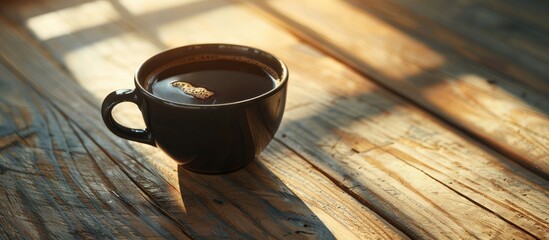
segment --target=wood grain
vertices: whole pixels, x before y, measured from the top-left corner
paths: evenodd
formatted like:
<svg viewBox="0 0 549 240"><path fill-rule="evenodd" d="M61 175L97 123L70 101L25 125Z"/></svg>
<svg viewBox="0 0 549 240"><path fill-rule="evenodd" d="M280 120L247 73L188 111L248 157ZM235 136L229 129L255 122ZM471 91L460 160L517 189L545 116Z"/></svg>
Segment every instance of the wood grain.
<svg viewBox="0 0 549 240"><path fill-rule="evenodd" d="M549 5L545 1L535 0L522 1L518 0L486 0L481 2L482 5L504 15L509 16L520 21L524 21L528 23L536 26L545 30L545 31L549 30L549 22L546 21L547 17L547 13L549 10Z"/></svg>
<svg viewBox="0 0 549 240"><path fill-rule="evenodd" d="M298 3L288 1L253 1L255 7L300 37L309 41L318 48L329 53L364 74L376 78L377 82L425 108L469 133L473 134L491 146L510 156L518 162L545 177L549 176L549 117L549 102L546 94L539 93L507 77L493 72L476 63L467 61L424 38L416 35L414 29L421 27L413 21L408 21L409 26L402 29L388 23L381 18L364 10L376 1L366 3L360 2L325 1L321 4L314 4L312 0Z"/></svg>
<svg viewBox="0 0 549 240"><path fill-rule="evenodd" d="M466 185L449 186L457 192L497 213L538 236L545 236L545 229L547 229L546 212L538 215L540 209L544 208L544 202L539 199L546 199L546 193L547 183L539 178L535 183L531 183L538 195L529 200L519 200L520 198L527 197L527 193L518 194L514 191L528 191L525 189L517 188L513 191L502 193L501 189L505 189L509 182L516 182L507 178L507 171L514 169L516 165L500 156L473 151L468 146L466 151L460 141L446 134L443 130L437 131L435 126L422 128L423 123L406 118L413 113L403 113L396 116L399 120L394 122L390 121L391 115L387 108L396 105L400 112L402 105L385 103L380 108L383 115L376 122L379 129L390 129L381 132L392 135L400 141L404 141L410 148L416 148L417 152L409 155L414 157L404 157L397 151L390 151L393 155L419 169L434 179L443 183L468 181ZM295 137L293 146L298 146L303 148L301 152L308 155L307 160L320 156L324 157L326 163L330 163L349 154L349 150L356 152L372 148L374 140L364 141L356 140L367 137L377 139L377 146L394 145L394 141L388 140L393 138L386 135L378 139L388 139L384 141L379 141L376 136L371 136L375 124L362 127L356 123L358 119L364 119L371 118L371 109L364 106L371 102L376 103L380 101L371 97L368 93L352 97L354 101L341 96L341 103L337 104L337 100L333 101L317 110L313 110L304 116L310 116L310 121L299 118L295 120L297 127L287 130L286 135ZM348 132L360 133L361 138L353 135L347 143L351 149L338 146L341 136L334 136L328 132L332 131L323 129L341 129L344 125ZM328 22L339 18L320 18L320 11L314 11L314 6L301 6L305 9L292 8L301 13L296 15L304 16L309 13L315 16L311 19L327 19ZM519 182L530 181L532 174L525 171L526 175L515 179ZM311 29L317 30L322 26L327 28L332 27L326 21ZM537 202L532 205L526 203L519 208L514 202L530 201ZM314 149L319 145L326 148L327 156ZM333 7L334 12L351 12L347 9L344 10ZM419 153L424 150L440 152L437 154ZM273 2L286 7L292 6L291 3ZM531 209L526 210L531 217L524 218L522 213L525 209ZM400 138L398 132L408 138L415 139L410 141ZM360 165L348 166L353 173ZM493 190L488 190L483 186L492 186ZM361 184L358 183L350 184L350 188ZM478 169L483 169L482 175L477 173ZM469 171L471 175L461 172L462 170ZM484 194L488 191L493 193L488 196ZM500 165L495 172L494 165ZM341 148L343 153L336 153ZM323 77L328 80L334 77ZM345 126L351 122L353 126ZM477 185L477 181L485 183ZM294 21L290 26L296 26ZM385 31L380 26L379 31ZM401 124L403 125L402 129L398 130ZM349 179L349 177L342 177L341 179ZM328 136L334 137L330 141ZM436 166L439 161L442 165ZM333 172L342 172L340 169ZM485 160L478 163L481 158ZM315 120L320 122L315 125ZM496 178L497 185L493 182ZM477 152L473 158L473 152ZM436 137L439 133L441 138ZM530 208L534 205L539 207ZM341 24L340 28L346 24ZM334 25L332 29L337 29ZM313 105L309 105L309 110ZM491 204L495 203L498 207Z"/></svg>
<svg viewBox="0 0 549 240"><path fill-rule="evenodd" d="M354 236L358 238L406 238L400 232L306 164L299 156L279 145L270 146L263 158L264 164L254 163L243 171L223 176L204 176L190 173L180 169L165 156L152 148L132 146L108 133L101 122L97 102L89 93L52 64L10 25L2 19L0 33L2 62L16 71L17 78L7 67L2 67L1 89L12 95L5 96L1 109L18 114L2 123L2 130L9 131L11 135L2 134L2 173L0 177L11 178L16 172L21 179L27 179L28 189L18 181L2 181L2 208L6 212L0 220L3 236L10 238L43 238L54 236L62 238L93 237L120 238L155 237L184 239L188 236L192 238L278 238L284 236L291 238L315 238L330 239L336 236ZM9 216L22 215L15 223ZM294 171L302 173L298 184ZM46 225L40 224L41 219L49 219ZM34 158L34 151L43 154ZM356 226L370 226L367 230ZM41 120L32 122L23 118ZM20 139L28 137L27 132L32 140ZM164 161L168 163L155 164Z"/></svg>
<svg viewBox="0 0 549 240"><path fill-rule="evenodd" d="M31 88L22 84L20 79L5 67L5 61L0 65L2 100L2 138L1 165L4 170L1 175L2 203L3 212L1 222L3 238L42 238L55 237L59 238L88 237L113 238L134 238L144 236L157 236L167 238L188 238L176 223L153 205L134 182L99 149L91 149L90 139L80 131L74 121L69 119L46 99Z"/></svg>
<svg viewBox="0 0 549 240"><path fill-rule="evenodd" d="M92 35L87 29L78 29L78 16L71 17L66 11L64 17L41 27L71 25L76 30L70 34L43 41L44 45L61 64L85 86L86 79L95 79L105 86L120 84L83 74L86 70L76 64L80 59L95 62L104 62L113 57L108 48L117 45L115 59L133 59L142 57L141 46L145 52L152 48L161 46L172 47L185 44L219 41L257 46L274 53L288 63L292 75L287 117L278 137L280 142L291 147L309 162L315 171L319 171L362 203L370 207L410 236L427 238L458 237L503 238L540 236L546 226L546 181L490 150L477 146L473 140L460 135L415 107L376 86L347 66L312 48L243 6L229 2L157 1L153 4L143 1L130 1L112 8L124 15L124 20L94 27ZM202 188L196 189L197 202L209 196L221 196L215 192L208 193L208 189L218 184L234 189L232 185L223 181L232 177L228 176L218 179L200 178ZM145 154L138 160L164 173L161 155ZM516 189L528 191L528 196L501 193L508 181L514 182ZM278 177L290 187L293 181L283 179L304 175L302 171L290 171ZM308 193L300 196L307 206L317 206L308 200L320 201L306 196L310 194L305 187L295 191ZM193 14L182 17L168 17L173 9L185 9ZM203 208L221 211L215 200L205 200ZM78 50L66 48L64 44L53 44L60 38L79 46ZM132 70L105 65L114 75ZM318 213L325 225L336 226L336 221L325 220L328 214ZM223 193L220 200L234 198L234 193ZM95 87L91 93L99 98L104 94ZM237 172L241 179L249 179L247 172ZM172 183L174 178L166 172L165 180ZM141 37L142 32L154 33L153 37ZM281 170L291 162L281 161ZM235 225L234 229L243 230L247 226ZM478 168L462 168L474 163ZM520 220L519 213L527 216L525 221ZM107 29L118 29L114 35ZM182 188L182 194L193 193ZM503 203L509 202L519 203L512 206ZM140 30L132 30L132 26L139 26ZM230 211L241 214L231 206ZM309 166L304 163L295 163L299 166ZM265 212L259 212L256 216L264 216ZM360 235L348 228L356 237ZM473 184L481 179L483 184ZM534 198L532 204L525 202ZM156 45L150 38L158 40ZM195 179L183 175L184 179ZM317 207L310 207L313 213ZM334 214L338 220L341 214ZM357 226L350 221L349 226Z"/></svg>
<svg viewBox="0 0 549 240"><path fill-rule="evenodd" d="M494 1L463 1L459 2L451 1L422 1L394 0L393 2L413 13L427 18L425 22L435 22L459 34L464 38L471 40L471 45L480 45L482 49L488 49L501 55L494 54L494 58L501 56L511 64L518 65L539 76L545 81L545 87L549 86L548 79L549 71L546 66L549 62L549 31L537 24L522 20L499 11L500 9L512 6L518 14L522 9L528 9L529 3L515 4L511 1L501 1L496 4ZM536 22L543 24L549 19L546 15L545 18L538 18ZM543 10L544 3L532 3ZM493 64L493 68L497 71L502 67ZM520 80L523 76L516 76Z"/></svg>
<svg viewBox="0 0 549 240"><path fill-rule="evenodd" d="M395 1L378 1L374 2L358 1L348 1L356 4L363 9L378 16L389 23L412 35L417 35L424 41L428 41L430 45L437 45L464 57L496 72L510 76L515 81L521 82L542 93L549 93L549 87L547 76L544 72L546 63L539 59L534 58L526 53L513 48L509 45L504 43L507 39L498 39L495 34L489 35L492 31L510 37L521 37L520 30L533 32L528 26L523 26L508 14L491 12L500 7L509 6L500 1L496 4L489 1L467 1L458 3L448 2L461 6L452 8L451 14L456 14L461 10L461 17L470 16L469 25L479 21L488 21L496 27L487 27L491 31L475 31L467 26L467 23L463 23L456 19L447 19L441 22L449 22L460 25L461 31L456 30L452 25L442 24L437 19L433 19L432 15L418 14ZM530 39L534 40L533 47L544 41L543 34L532 33ZM442 7L438 4L423 5L424 8ZM464 31L474 31L474 38L464 33ZM521 10L525 5L515 6L515 10ZM544 22L541 17L537 17L537 22ZM513 30L514 25L519 25L519 30ZM494 48L490 42L494 42L499 48ZM540 40L536 37L541 35ZM540 48L539 53L544 51Z"/></svg>

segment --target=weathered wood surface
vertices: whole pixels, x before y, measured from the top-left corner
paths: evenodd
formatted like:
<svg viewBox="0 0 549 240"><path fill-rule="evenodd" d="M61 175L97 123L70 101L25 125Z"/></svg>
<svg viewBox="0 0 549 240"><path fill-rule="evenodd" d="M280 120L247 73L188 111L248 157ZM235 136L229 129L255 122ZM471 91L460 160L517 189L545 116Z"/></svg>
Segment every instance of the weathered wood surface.
<svg viewBox="0 0 549 240"><path fill-rule="evenodd" d="M444 36L448 31L441 28L422 29L423 25L407 15L396 12L384 11L385 15L379 16L372 8L382 8L390 6L383 1L345 1L327 0L318 5L313 1L251 1L257 7L291 31L363 73L373 77L378 82L448 121L492 146L545 177L549 177L549 92L541 93L508 77L494 72L477 62L466 61L451 51L447 51L443 44L451 42L449 38ZM435 31L428 34L435 37L429 39L420 35L421 31ZM545 90L549 89L549 81L539 81L543 85ZM458 51L466 51L467 45L459 46ZM540 65L545 70L549 69L546 62ZM476 56L481 58L485 51ZM520 60L516 60L508 65L515 64Z"/></svg>
<svg viewBox="0 0 549 240"><path fill-rule="evenodd" d="M543 42L547 42L547 31L539 30L540 26L530 28L533 22L524 22L496 12L500 8L513 8L512 4L502 3L502 1L462 1L458 3L454 1L440 1L436 3L422 4L428 1L422 1L406 6L399 6L398 1L378 1L374 2L360 1L354 1L362 8L413 35L419 35L423 42L431 40L430 44L445 47L450 50L496 72L500 72L522 82L538 91L549 94L549 87L546 68L547 62L532 56L515 47L537 48L538 55L548 51L543 49ZM522 32L531 33L524 36L536 36L525 39L534 41L523 44L505 45L514 38L524 38ZM536 16L532 11L525 11L521 15ZM515 7L514 13L521 12L521 7ZM420 12L415 12L408 8L414 8ZM414 7L420 4L424 9ZM537 23L545 22L538 19ZM447 16L452 15L457 15L452 18ZM522 4L523 8L529 4ZM483 6L488 3L490 7Z"/></svg>
<svg viewBox="0 0 549 240"><path fill-rule="evenodd" d="M405 238L401 233L326 178L291 151L276 143L272 144L259 161L239 172L223 176L204 176L194 174L172 167L172 175L155 168L155 161L168 161L167 157L155 155L144 157L139 151L107 133L101 123L97 103L91 104L79 95L87 95L83 88L73 83L34 49L28 48L27 43L3 20L0 38L5 45L1 48L2 63L14 67L17 77L6 68L2 68L3 113L2 136L2 188L4 192L2 204L1 233L8 238L83 237L134 238L139 237L190 238L254 238L285 237L326 238L353 236L360 238Z"/></svg>
<svg viewBox="0 0 549 240"><path fill-rule="evenodd" d="M335 59L313 47L321 47L317 39L305 37L306 42L291 35L293 28L307 26L286 24L288 31L275 25L289 19L265 18L258 10L232 1L97 1L57 0L8 4L1 10L10 22L2 21L0 51L4 67L1 83L10 86L2 105L6 112L24 112L11 121L21 125L2 123L2 128L15 133L2 136L2 177L11 178L0 185L8 193L3 196L27 196L2 201L2 209L14 209L0 219L1 233L13 237L56 235L69 237L98 235L131 238L138 236L154 237L227 238L391 238L547 238L549 201L547 181L494 150L490 149L412 104L380 87L348 65L346 59ZM200 42L226 42L257 46L280 56L290 67L291 75L287 114L277 138L255 163L241 171L225 176L203 176L183 171L156 149L118 139L103 127L98 114L99 101L111 90L131 87L131 75L138 64L154 53L166 48ZM409 58L438 55L427 44L417 52L401 53L379 47L377 56ZM36 155L39 149L46 149L40 165L33 162L26 164L36 174L26 175L17 151ZM128 124L142 124L137 110L123 106L117 114ZM484 102L489 107L524 103L504 96L501 102ZM33 219L50 215L56 218L44 226ZM305 13L326 14L320 7L301 8ZM26 180L32 187L27 189L10 175ZM395 73L420 72L424 69L410 67ZM464 61L451 61L449 69L462 67ZM25 141L26 127L38 132ZM308 26L303 30L320 32L326 28ZM379 31L395 31L391 26L379 25ZM344 10L338 16L352 16L357 12ZM30 34L23 40L14 29ZM23 216L15 223L5 216ZM486 90L485 97L503 92ZM461 87L462 92L478 93L469 88ZM355 51L352 56L361 57L361 51ZM35 143L34 149L21 143ZM311 23L306 18L299 23ZM495 116L507 116L499 111ZM26 117L37 121L22 121Z"/></svg>
<svg viewBox="0 0 549 240"><path fill-rule="evenodd" d="M506 16L510 16L517 20L526 22L527 23L543 29L545 30L549 30L549 23L546 18L547 18L547 12L549 12L549 6L546 1L540 0L530 0L526 1L516 0L486 0L481 2L481 4L494 11Z"/></svg>
<svg viewBox="0 0 549 240"><path fill-rule="evenodd" d="M529 76L523 76L530 73L536 74L538 83L534 85L548 93L549 81L549 41L549 28L543 28L547 21L540 18L534 22L519 18L523 15L536 16L536 12L548 14L549 4L534 0L522 1L520 5L516 5L518 1L450 1L427 1L393 0L393 2L419 16L425 16L425 20L417 23L422 24L427 22L436 23L461 35L461 39L467 39L471 41L461 41L469 45L479 45L478 49L487 49L492 54L486 54L486 58L476 58L477 62L491 68L496 71L511 72L506 66L522 68L527 71L518 72L514 77L519 80L530 80ZM516 13L512 15L505 15L506 8L514 8ZM531 8L537 5L537 11ZM464 53L465 49L459 49ZM520 9L526 10L521 12Z"/></svg>

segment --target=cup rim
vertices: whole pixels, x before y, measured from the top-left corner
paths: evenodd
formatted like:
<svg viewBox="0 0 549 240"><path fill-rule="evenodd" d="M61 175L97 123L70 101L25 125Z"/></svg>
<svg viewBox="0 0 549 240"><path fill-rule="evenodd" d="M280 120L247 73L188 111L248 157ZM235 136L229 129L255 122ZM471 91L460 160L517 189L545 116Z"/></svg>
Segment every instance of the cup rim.
<svg viewBox="0 0 549 240"><path fill-rule="evenodd" d="M134 74L134 81L136 88L138 88L141 93L153 100L169 105L179 107L203 109L212 109L216 108L238 106L260 100L268 97L280 91L280 89L284 88L287 83L289 74L286 64L274 55L262 50L252 47L234 44L216 43L207 43L203 44L194 44L168 49L160 52L152 56L142 63L141 63ZM170 100L164 99L154 95L145 89L140 82L138 78L139 74L145 65L152 61L169 52L180 51L184 49L201 48L203 47L212 48L231 48L243 51L253 51L254 53L263 55L273 59L281 66L281 70L279 83L275 87L264 93L250 98L238 101L218 104L196 104L175 102Z"/></svg>

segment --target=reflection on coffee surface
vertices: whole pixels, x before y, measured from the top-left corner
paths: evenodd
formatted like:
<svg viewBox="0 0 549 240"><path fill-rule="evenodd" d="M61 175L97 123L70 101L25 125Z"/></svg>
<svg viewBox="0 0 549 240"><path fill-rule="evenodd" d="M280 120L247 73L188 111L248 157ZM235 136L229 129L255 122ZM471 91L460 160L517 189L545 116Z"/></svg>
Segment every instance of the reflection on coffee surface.
<svg viewBox="0 0 549 240"><path fill-rule="evenodd" d="M211 55L202 55L184 59L178 60L160 67L148 76L145 85L147 90L157 97L177 103L196 104L205 104L209 105L236 102L252 98L263 94L276 87L279 81L273 70L258 62L247 58L239 57Z"/></svg>

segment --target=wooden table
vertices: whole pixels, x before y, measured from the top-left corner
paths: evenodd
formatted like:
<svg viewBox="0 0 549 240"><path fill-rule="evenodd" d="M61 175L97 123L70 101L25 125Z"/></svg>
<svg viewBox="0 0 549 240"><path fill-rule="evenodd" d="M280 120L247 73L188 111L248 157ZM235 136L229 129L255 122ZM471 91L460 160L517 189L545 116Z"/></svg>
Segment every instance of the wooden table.
<svg viewBox="0 0 549 240"><path fill-rule="evenodd" d="M95 238L241 239L296 238L330 239L427 238L549 239L549 3L541 0L472 0L454 1L424 0L270 0L262 1L230 0L37 0L3 1L1 6L0 35L0 239ZM116 89L133 88L132 73L142 61L162 50L183 45L211 42L235 43L257 47L278 55L290 68L289 96L284 119L275 139L252 165L228 175L210 176L186 172L156 148L122 140L108 131L100 119L99 106L105 95ZM122 104L114 114L125 124L143 127L141 114L133 104Z"/></svg>

